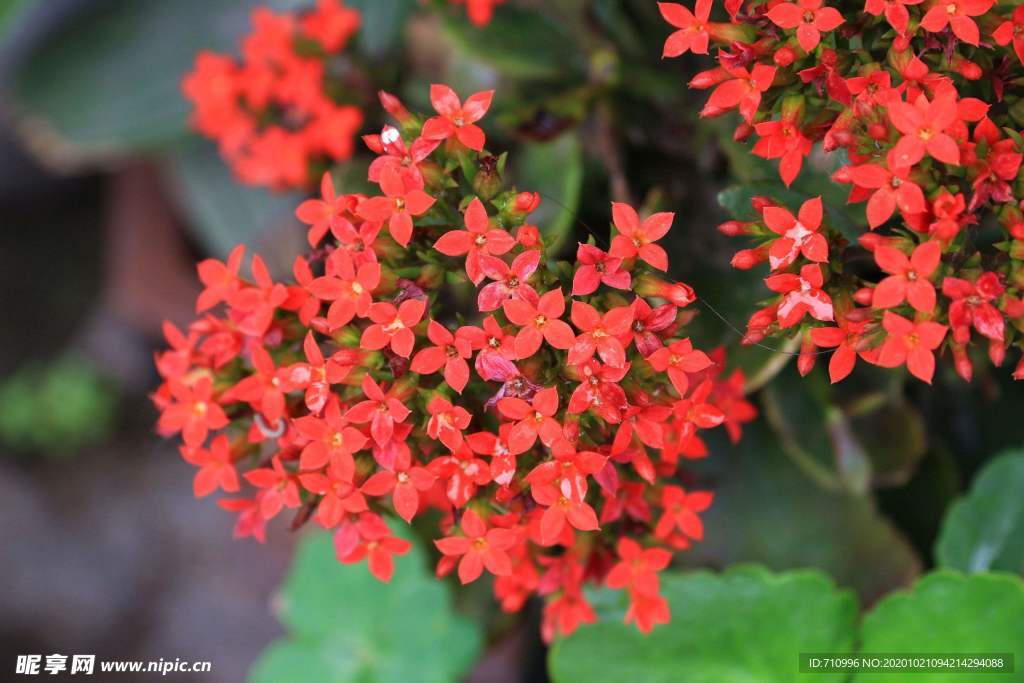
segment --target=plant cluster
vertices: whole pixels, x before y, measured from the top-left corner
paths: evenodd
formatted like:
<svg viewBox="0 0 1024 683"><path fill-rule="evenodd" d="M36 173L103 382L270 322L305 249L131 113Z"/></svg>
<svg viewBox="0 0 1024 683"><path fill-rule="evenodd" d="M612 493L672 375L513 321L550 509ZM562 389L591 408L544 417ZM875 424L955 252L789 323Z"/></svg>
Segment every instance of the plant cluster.
<svg viewBox="0 0 1024 683"><path fill-rule="evenodd" d="M414 116L394 96L381 92L381 102L397 123L364 140L377 155L368 172L380 195L340 194L325 173L320 198L307 200L297 209L313 251L295 261L292 281L276 282L258 255L252 258L252 278L240 274L244 250L198 265L204 289L196 304L201 316L184 331L166 326L170 348L157 358L164 382L155 395L161 434L182 434L182 457L197 467L195 494L248 489L248 495L220 501L223 507L238 514L237 535L264 538L266 523L288 509L333 531L337 558L345 564L366 560L377 578L390 580L394 555L406 552L409 542L394 535L382 515L391 512L432 536L441 555L437 575L455 572L464 584L490 572L501 608L516 612L533 593L546 597L543 631L547 639L596 618L582 590L590 582L627 590L632 604L627 619L646 631L670 617L657 580L672 554L703 538L701 514L712 503L712 493L682 485L681 461L708 454L699 431L723 425L734 440L755 410L743 397L743 374L722 375L725 356L696 350L683 331L695 296L690 286L665 279L668 257L658 242L672 227L671 212L642 217L627 204L612 204L614 231L608 251L580 243L574 262L555 259L541 230L527 222L541 196L504 187L505 155L490 154L479 122L491 104L492 92L479 92L462 101L447 85L431 87L434 116Z"/></svg>
<svg viewBox="0 0 1024 683"><path fill-rule="evenodd" d="M825 162L811 156L816 146L839 161L831 179L850 186L849 202L867 202L860 230L845 233L830 226L820 196L793 207L769 196L752 199L755 220L732 220L719 227L724 234L754 239L755 246L736 253L732 265L745 270L767 262L770 272L764 283L775 295L749 319L745 342L756 343L770 335L800 335L800 371L809 373L821 348L833 349L828 368L833 382L848 376L858 359L884 367L906 366L912 375L930 384L935 370L935 353L949 349L957 372L968 381L973 373L971 349L982 346L995 366L1002 364L1008 347L1024 345L1024 268L1024 218L1020 177L1024 100L1013 91L1021 79L1024 54L1024 9L988 0L873 0L825 4L820 0L749 2L726 0L722 22L711 21L712 1L699 0L692 11L677 3L659 3L663 17L676 29L665 42L664 55L706 54L716 44L718 66L695 75L689 86L712 91L700 115L710 117L738 111L735 140L754 138L753 155L778 161L779 176L789 187L810 157L818 173ZM1024 378L1024 360L1013 375Z"/></svg>

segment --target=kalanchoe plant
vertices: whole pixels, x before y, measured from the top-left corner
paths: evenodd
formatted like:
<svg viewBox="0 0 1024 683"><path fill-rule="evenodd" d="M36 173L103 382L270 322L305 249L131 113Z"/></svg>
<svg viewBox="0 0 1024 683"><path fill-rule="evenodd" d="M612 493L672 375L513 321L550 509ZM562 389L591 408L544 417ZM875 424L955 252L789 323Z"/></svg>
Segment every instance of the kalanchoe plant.
<svg viewBox="0 0 1024 683"><path fill-rule="evenodd" d="M360 26L360 13L339 0L318 0L315 8L302 14L278 13L259 7L252 14L253 31L243 39L240 61L230 56L205 51L198 54L194 70L183 80L183 92L195 107L191 122L200 133L217 141L223 156L243 183L282 189L312 186L328 165L351 157L364 115L348 83L351 68L343 54L348 41Z"/></svg>
<svg viewBox="0 0 1024 683"><path fill-rule="evenodd" d="M972 377L971 347L986 346L991 363L1001 365L1008 347L1024 345L1024 268L1024 190L1020 178L1024 102L1012 89L1022 77L1024 12L989 0L836 2L827 7L819 0L794 2L725 0L726 22L710 22L711 3L701 0L693 12L676 3L659 3L663 16L676 30L665 43L665 54L709 53L709 42L718 45L718 66L695 76L690 86L713 89L701 116L717 116L738 109L737 141L754 137L753 155L779 160L779 174L787 186L793 183L815 145L841 160L831 180L850 185L849 202L866 202L865 221L859 234L843 234L829 226L819 198L794 207L768 197L754 197L755 220L725 222L721 232L756 239L756 247L737 252L732 265L746 269L767 262L771 272L765 284L778 295L750 318L745 342L756 343L770 335L801 336L800 371L810 372L820 349L834 349L828 367L834 383L850 374L858 358L883 367L906 365L911 375L931 383L937 354L949 350L957 372L966 380ZM1013 375L1024 378L1024 360Z"/></svg>
<svg viewBox="0 0 1024 683"><path fill-rule="evenodd" d="M462 100L446 85L431 88L434 116L414 116L392 95L381 93L382 104L398 123L364 139L378 157L369 170L381 196L337 193L329 174L323 177L321 198L304 201L296 213L309 227L310 255L296 259L292 283L275 282L258 256L253 257L251 278L241 275L241 247L224 263L209 259L198 266L205 288L196 307L203 316L182 332L167 324L168 349L156 359L164 382L154 396L162 434L183 436L182 456L197 467L195 494L246 492L221 504L238 515L236 534L264 539L266 523L286 510L333 531L338 559L345 564L367 560L374 575L387 582L393 571L392 556L406 552L409 543L393 535L382 514L434 526L440 577L454 571L463 584L490 572L501 608L516 612L533 593L546 598L542 633L549 639L596 618L582 590L588 582L626 589L632 602L627 618L645 631L669 619L667 603L659 596L657 572L669 565L672 553L702 539L701 513L712 503L712 493L683 486L679 460L708 454L699 431L724 425L734 440L755 411L743 398L741 373L722 380L724 357L695 349L682 330L695 295L688 286L665 279L668 260L658 241L671 229L672 213L643 217L625 203L611 206L615 229L608 253L593 244L580 244L575 263L555 260L537 227L526 222L541 197L503 187L505 155L493 156L478 123L489 108L492 92L481 92Z"/></svg>

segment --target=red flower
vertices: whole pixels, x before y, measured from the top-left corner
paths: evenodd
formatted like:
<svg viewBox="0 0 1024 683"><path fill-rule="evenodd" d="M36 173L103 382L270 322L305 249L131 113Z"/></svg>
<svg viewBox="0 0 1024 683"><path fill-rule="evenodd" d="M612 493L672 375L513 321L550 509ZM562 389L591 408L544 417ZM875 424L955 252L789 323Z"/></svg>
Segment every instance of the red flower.
<svg viewBox="0 0 1024 683"><path fill-rule="evenodd" d="M545 482L545 478L557 470L553 466L550 471L544 470L544 476L534 476L536 469L528 477L532 484L531 495L538 504L545 507L540 523L540 540L542 545L551 545L557 542L565 530L567 521L571 527L581 531L593 531L599 529L599 523L594 509L584 501L583 497L575 495L568 496L556 486ZM557 465L561 462L571 463L575 473L582 477L599 471L604 465L606 458L595 453L574 454L570 457L558 462L550 461L538 467L548 464Z"/></svg>
<svg viewBox="0 0 1024 683"><path fill-rule="evenodd" d="M896 367L904 363L912 375L930 384L934 373L935 361L933 352L940 346L947 332L947 326L931 321L913 322L890 311L885 311L882 323L888 335L879 352L878 364L884 367Z"/></svg>
<svg viewBox="0 0 1024 683"><path fill-rule="evenodd" d="M385 583L389 583L394 571L393 555L403 555L411 549L411 542L393 536L387 525L379 515L364 512L356 523L342 526L335 535L335 548L337 559L345 564L356 563L367 557L370 572L379 580Z"/></svg>
<svg viewBox="0 0 1024 683"><path fill-rule="evenodd" d="M622 258L614 257L591 245L580 243L576 254L577 266L573 281L571 296L583 296L595 292L601 284L618 289L629 290L631 283L631 273L621 268Z"/></svg>
<svg viewBox="0 0 1024 683"><path fill-rule="evenodd" d="M467 147L478 152L482 152L485 142L485 134L475 123L484 117L490 106L494 91L492 90L475 93L466 99L465 104L461 103L456 93L447 85L433 84L430 91L431 103L439 115L429 119L423 124L422 137L432 140L444 140L454 138Z"/></svg>
<svg viewBox="0 0 1024 683"><path fill-rule="evenodd" d="M285 392L292 390L287 384L288 371L277 368L265 348L259 345L251 347L251 360L255 373L246 376L222 395L223 402L245 401L258 410L269 423L274 424L285 414Z"/></svg>
<svg viewBox="0 0 1024 683"><path fill-rule="evenodd" d="M645 595L652 596L659 594L659 585L658 572L666 568L671 561L673 554L662 548L642 548L635 540L624 537L617 542L616 550L620 560L608 573L605 580L608 587L615 589L627 588Z"/></svg>
<svg viewBox="0 0 1024 683"><path fill-rule="evenodd" d="M780 327L785 328L795 325L808 313L816 320L829 322L833 320L833 307L831 298L822 288L824 280L821 268L817 265L806 265L801 268L799 275L790 273L777 274L766 278L765 282L769 289L784 295L777 312Z"/></svg>
<svg viewBox="0 0 1024 683"><path fill-rule="evenodd" d="M590 305L579 301L573 301L571 315L572 322L582 332L577 337L569 350L568 363L575 365L581 364L591 359L596 352L604 363L614 367L623 367L626 362L625 350L621 338L627 335L633 318L633 309L629 306L616 307L602 315Z"/></svg>
<svg viewBox="0 0 1024 683"><path fill-rule="evenodd" d="M395 424L403 422L409 415L411 411L402 401L392 395L391 390L387 393L373 380L369 373L363 376L362 389L366 399L351 407L345 414L345 419L357 424L371 422L370 433L375 443L380 447L384 447L391 441L394 434Z"/></svg>
<svg viewBox="0 0 1024 683"><path fill-rule="evenodd" d="M516 540L515 531L504 528L492 528L488 530L485 522L471 509L467 509L462 516L460 525L464 536L450 536L434 541L437 547L445 557L461 557L458 567L458 575L461 583L466 584L478 579L484 568L496 576L506 576L512 574L512 563L507 551L515 545Z"/></svg>
<svg viewBox="0 0 1024 683"><path fill-rule="evenodd" d="M332 330L347 326L355 316L366 317L372 302L372 293L380 283L381 269L377 261L367 261L357 267L348 251L340 249L333 252L327 261L327 274L313 280L308 289L320 300L332 302L327 313L327 321Z"/></svg>
<svg viewBox="0 0 1024 683"><path fill-rule="evenodd" d="M887 21L897 33L901 35L905 34L909 21L909 13L905 6L921 4L924 0L866 0L864 11L873 16L879 16L884 12Z"/></svg>
<svg viewBox="0 0 1024 683"><path fill-rule="evenodd" d="M397 514L409 524L419 509L420 501L420 493L430 490L437 479L427 468L412 465L410 461L406 461L403 467L396 467L396 471L379 470L365 482L361 488L364 493L373 496L381 496L392 492L392 504Z"/></svg>
<svg viewBox="0 0 1024 683"><path fill-rule="evenodd" d="M676 486L665 486L660 501L664 511L655 528L655 536L660 539L666 539L677 529L687 537L700 541L703 537L703 524L697 513L705 511L711 504L713 497L713 493L700 491L686 493L683 488Z"/></svg>
<svg viewBox="0 0 1024 683"><path fill-rule="evenodd" d="M942 254L942 246L938 241L932 240L917 245L909 259L900 250L884 245L879 245L874 252L875 259L881 269L890 275L879 282L873 293L872 304L873 308L889 308L899 305L905 300L916 310L923 313L930 313L934 310L936 302L935 288L929 280L939 265Z"/></svg>
<svg viewBox="0 0 1024 683"><path fill-rule="evenodd" d="M431 400L428 406L430 417L427 430L430 437L439 440L452 451L458 450L463 442L463 432L469 425L471 421L471 415L463 407L453 406L449 401L437 396Z"/></svg>
<svg viewBox="0 0 1024 683"><path fill-rule="evenodd" d="M504 418L518 421L512 427L508 437L508 447L514 454L523 453L532 447L539 436L543 444L549 447L562 437L562 426L553 416L557 413L559 400L557 390L552 387L537 392L529 403L519 398L512 397L499 399L497 406L499 411Z"/></svg>
<svg viewBox="0 0 1024 683"><path fill-rule="evenodd" d="M307 491L322 496L316 506L316 519L324 529L334 529L349 514L356 514L368 510L365 498L349 477L338 467L331 463L324 474L317 472L302 473L298 475L299 481Z"/></svg>
<svg viewBox="0 0 1024 683"><path fill-rule="evenodd" d="M274 283L263 260L257 254L252 261L252 270L256 285L239 289L229 296L228 303L239 314L236 321L239 330L252 337L262 337L271 325L276 310L288 297L287 288L282 284Z"/></svg>
<svg viewBox="0 0 1024 683"><path fill-rule="evenodd" d="M407 148L398 129L386 124L379 135L366 135L363 139L369 148L379 155L369 166L368 177L371 182L379 183L384 168L390 168L409 179L416 185L422 189L424 182L419 165L430 156L440 143L436 140L429 140L421 137L417 139Z"/></svg>
<svg viewBox="0 0 1024 683"><path fill-rule="evenodd" d="M336 401L330 401L327 405L323 417L309 416L300 417L294 420L294 425L299 435L308 440L300 455L300 468L304 470L319 470L330 462L347 480L352 480L355 470L353 454L366 446L367 438L358 430L350 426L349 421L343 417Z"/></svg>
<svg viewBox="0 0 1024 683"><path fill-rule="evenodd" d="M991 302L997 299L1006 291L996 272L984 272L974 283L954 277L947 277L943 280L942 287L943 294L952 300L949 309L949 321L955 341L964 344L969 341L969 329L972 325L980 334L993 341L1004 342L1005 326L1003 316Z"/></svg>
<svg viewBox="0 0 1024 683"><path fill-rule="evenodd" d="M449 0L454 4L466 4L467 14L471 22L478 27L483 27L490 23L494 11L494 7L505 2L507 0Z"/></svg>
<svg viewBox="0 0 1024 683"><path fill-rule="evenodd" d="M515 244L514 239L504 230L491 227L484 205L478 198L474 198L465 211L464 221L466 230L451 230L441 236L434 245L436 250L448 256L456 256L467 254L465 266L467 275L477 285L482 281L485 275L481 261L481 256L487 254L496 256L508 252Z"/></svg>
<svg viewBox="0 0 1024 683"><path fill-rule="evenodd" d="M378 350L390 345L391 350L398 356L409 358L415 343L415 335L412 329L421 319L426 309L426 302L419 299L407 299L401 303L397 309L392 304L385 302L374 303L369 309L368 314L373 323L363 331L360 343L361 347L368 350Z"/></svg>
<svg viewBox="0 0 1024 683"><path fill-rule="evenodd" d="M510 267L501 259L488 256L481 256L481 267L484 275L495 281L484 286L478 294L478 307L481 312L493 311L501 307L504 301L512 299L524 299L536 297L536 291L527 282L539 265L541 254L538 250L527 250L515 257Z"/></svg>
<svg viewBox="0 0 1024 683"><path fill-rule="evenodd" d="M380 173L380 188L386 196L369 198L362 202L357 209L357 214L365 220L378 222L387 220L390 234L403 247L408 245L412 235L413 225L412 218L422 215L434 205L435 199L419 188L413 180L390 167L385 167Z"/></svg>
<svg viewBox="0 0 1024 683"><path fill-rule="evenodd" d="M318 413L322 410L331 394L331 385L340 383L350 372L352 365L343 363L334 357L325 360L311 330L304 339L303 347L307 362L296 363L288 367L286 376L291 389L305 389L305 404L310 413Z"/></svg>
<svg viewBox="0 0 1024 683"><path fill-rule="evenodd" d="M442 482L445 495L455 508L464 508L477 493L479 487L488 485L491 480L491 472L486 462L473 456L473 451L461 444L451 455L439 457L430 461L428 468ZM458 437L462 438L461 431Z"/></svg>
<svg viewBox="0 0 1024 683"><path fill-rule="evenodd" d="M457 331L454 335L446 328L432 319L428 324L427 337L436 345L421 350L413 357L410 369L419 374L432 374L444 367L444 379L456 392L461 394L469 379L469 368L466 360L472 356L472 344L463 328Z"/></svg>
<svg viewBox="0 0 1024 683"><path fill-rule="evenodd" d="M667 372L669 378L680 397L685 396L689 386L688 374L696 373L708 368L713 364L710 358L702 351L694 349L689 339L683 339L674 342L667 347L660 347L646 359L657 372Z"/></svg>
<svg viewBox="0 0 1024 683"><path fill-rule="evenodd" d="M895 166L892 171L879 165L866 164L845 169L852 182L861 187L875 190L868 201L866 213L870 228L874 229L889 219L897 207L905 214L914 214L923 212L928 208L920 186L909 179L910 167Z"/></svg>
<svg viewBox="0 0 1024 683"><path fill-rule="evenodd" d="M779 174L785 185L790 186L800 172L804 157L810 154L814 143L805 136L795 121L784 118L776 121L764 121L753 125L760 138L751 150L755 155L768 159L780 158Z"/></svg>
<svg viewBox="0 0 1024 683"><path fill-rule="evenodd" d="M758 63L750 71L739 67L724 67L725 74L732 77L721 82L714 90L700 113L701 117L718 116L737 106L745 122L752 124L758 109L764 92L770 88L778 69L774 66ZM695 87L691 81L691 87Z"/></svg>
<svg viewBox="0 0 1024 683"><path fill-rule="evenodd" d="M785 208L773 205L764 208L763 215L766 226L781 237L772 242L769 252L769 264L773 271L785 268L791 265L800 254L812 262L828 262L828 242L820 232L823 213L821 196L804 201L798 213L798 218Z"/></svg>
<svg viewBox="0 0 1024 683"><path fill-rule="evenodd" d="M921 20L920 26L927 31L934 33L942 30L948 25L957 38L969 44L978 46L980 37L979 30L975 22L970 18L985 14L994 5L994 0L943 0L934 4Z"/></svg>
<svg viewBox="0 0 1024 683"><path fill-rule="evenodd" d="M662 346L662 339L657 333L667 330L675 323L678 316L677 306L671 303L665 304L652 309L642 297L637 297L633 303L633 320L631 327L634 343L640 354L646 357Z"/></svg>
<svg viewBox="0 0 1024 683"><path fill-rule="evenodd" d="M293 476L284 469L279 456L273 456L271 468L258 468L245 473L245 479L253 485L263 490L259 497L259 510L262 517L266 520L273 518L285 507L296 508L300 506L301 502L298 486Z"/></svg>
<svg viewBox="0 0 1024 683"><path fill-rule="evenodd" d="M1005 21L1000 24L992 34L992 38L998 45L1003 46L1010 44L1012 41L1013 48L1021 63L1024 64L1024 6L1019 6L1014 9L1011 19Z"/></svg>
<svg viewBox="0 0 1024 683"><path fill-rule="evenodd" d="M201 376L190 386L181 382L170 382L169 386L173 401L163 409L157 428L161 434L168 436L180 431L185 445L191 447L200 447L206 439L209 430L215 430L225 427L229 422L221 406L212 397L212 380L207 376Z"/></svg>
<svg viewBox="0 0 1024 683"><path fill-rule="evenodd" d="M796 29L797 41L806 52L812 52L820 42L822 32L830 32L843 23L844 19L838 10L832 7L822 7L822 0L799 0L798 3L783 2L775 5L765 14L774 24L784 29Z"/></svg>
<svg viewBox="0 0 1024 683"><path fill-rule="evenodd" d="M302 202L295 211L295 215L301 222L310 225L307 236L310 246L316 247L328 232L337 233L344 227L351 228L351 223L347 217L355 208L355 200L349 195L336 195L332 178L329 172L325 172L321 181L321 193L322 199L309 199Z"/></svg>
<svg viewBox="0 0 1024 683"><path fill-rule="evenodd" d="M927 154L939 161L952 165L960 165L960 152L955 140L945 131L951 127L958 117L955 91L949 90L936 95L933 101L929 102L923 94L919 95L913 104L898 101L890 104L888 110L890 121L903 135L897 143L890 158L894 165L907 167L915 165Z"/></svg>
<svg viewBox="0 0 1024 683"><path fill-rule="evenodd" d="M621 368L603 365L593 359L583 364L578 371L581 382L576 388L570 398L568 409L569 413L577 415L591 408L607 422L614 424L621 422L623 412L629 407L624 391L618 384L628 372L630 363Z"/></svg>
<svg viewBox="0 0 1024 683"><path fill-rule="evenodd" d="M674 213L666 212L655 213L641 223L637 212L626 203L612 202L613 223L619 233L613 237L609 254L614 257L625 259L637 258L660 270L665 271L668 265L667 254L663 248L652 243L665 235L670 228L674 219Z"/></svg>
<svg viewBox="0 0 1024 683"><path fill-rule="evenodd" d="M194 478L193 487L196 498L207 496L219 488L226 492L237 492L239 488L239 481L237 472L234 466L229 442L227 436L219 435L212 440L210 449L182 447L181 452L184 459L191 464L200 468Z"/></svg>
<svg viewBox="0 0 1024 683"><path fill-rule="evenodd" d="M839 382L852 372L859 352L863 343L862 336L867 323L862 321L852 321L848 319L841 318L838 322L838 327L817 327L812 329L810 333L812 342L818 347L835 348L829 360L829 375L832 383Z"/></svg>
<svg viewBox="0 0 1024 683"><path fill-rule="evenodd" d="M535 301L511 300L504 302L503 309L509 321L521 328L515 338L514 347L517 358L524 359L533 356L539 349L543 340L556 349L569 349L572 345L575 337L569 325L560 319L565 309L564 296L560 288L545 293Z"/></svg>
<svg viewBox="0 0 1024 683"><path fill-rule="evenodd" d="M681 4L665 2L659 2L658 7L663 18L670 24L678 29L666 39L663 51L663 57L677 57L691 50L695 54L708 54L709 35L707 26L712 6L712 0L697 0L694 13L689 10Z"/></svg>
<svg viewBox="0 0 1024 683"><path fill-rule="evenodd" d="M202 312L231 297L240 287L241 283L238 274L245 250L245 245L238 245L230 252L226 264L212 258L201 261L197 266L198 275L205 288L199 295L196 304L196 312Z"/></svg>

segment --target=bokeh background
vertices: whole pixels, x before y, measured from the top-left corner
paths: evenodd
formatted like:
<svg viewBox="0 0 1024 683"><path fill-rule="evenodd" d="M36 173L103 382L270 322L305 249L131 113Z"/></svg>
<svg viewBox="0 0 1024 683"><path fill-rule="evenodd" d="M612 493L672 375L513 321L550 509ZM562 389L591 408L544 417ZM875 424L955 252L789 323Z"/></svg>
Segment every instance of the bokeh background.
<svg viewBox="0 0 1024 683"><path fill-rule="evenodd" d="M274 617L274 598L293 554L295 535L277 524L265 546L231 539L232 518L210 501L191 498L191 468L151 428L156 415L146 396L158 381L151 362L164 318L187 325L197 291L193 263L245 241L282 273L302 247L304 232L291 215L301 196L239 186L211 144L190 133L179 82L201 47L231 52L248 27L250 0L1 0L0 10L0 302L0 661L5 669L17 653L96 653L100 658L212 660L213 673L165 679L239 682L262 650L285 631ZM405 0L361 0L365 24L356 41L357 58L374 85L398 92L412 106L426 108L427 84L443 80L463 93L497 86L496 106L486 122L494 147L513 149L512 176L521 187L546 193L538 223L571 244L592 229L607 231L609 199L628 200L679 212L668 242L676 275L688 281L727 321L699 308L692 332L705 347L727 345L733 365L744 369L761 415L737 447L718 437L711 442L712 457L694 465L693 480L719 492L707 522L707 540L680 560L690 565L716 568L752 560L776 569L815 566L857 591L866 606L932 567L943 515L990 457L1024 442L1024 392L1001 371L982 366L969 386L943 368L931 389L895 373L860 367L853 379L832 390L820 368L801 381L788 357L762 348L737 349L738 333L759 297L756 273L740 274L727 267L734 248L713 227L746 206L752 194L782 192L787 200L823 193L833 210L830 220L845 221L843 192L827 183L828 160L813 158L819 180L806 172L791 191L781 189L770 166L752 160L731 141L728 121L697 122L701 98L684 86L699 61L659 62L665 28L652 1L638 0L561 0L504 6L486 32L467 25L460 8ZM488 617L486 593L459 596L458 608L494 627L474 680L543 680L534 609L527 610L525 626ZM1010 513L1010 550L993 560L994 568L1020 572L1024 565L1024 523ZM370 88L364 95L369 133L384 120ZM355 183L365 172L365 157L340 170ZM280 10L304 4L270 0Z"/></svg>

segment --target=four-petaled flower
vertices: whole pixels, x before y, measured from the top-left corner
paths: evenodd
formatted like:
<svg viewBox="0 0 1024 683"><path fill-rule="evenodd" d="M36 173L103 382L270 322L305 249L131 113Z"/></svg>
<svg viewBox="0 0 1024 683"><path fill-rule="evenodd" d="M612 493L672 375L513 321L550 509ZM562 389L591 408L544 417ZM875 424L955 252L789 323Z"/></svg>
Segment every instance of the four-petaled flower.
<svg viewBox="0 0 1024 683"><path fill-rule="evenodd" d="M515 245L515 241L504 229L492 228L483 204L478 198L474 198L467 208L464 216L465 230L452 230L445 233L433 246L436 250L448 256L466 255L465 269L467 274L474 284L478 284L484 279L485 275L481 260L482 255L498 256L506 253Z"/></svg>
<svg viewBox="0 0 1024 683"><path fill-rule="evenodd" d="M614 257L625 259L637 258L662 271L667 270L668 264L667 254L664 249L653 243L668 233L674 219L674 212L657 212L641 222L636 210L624 203L614 202L612 206L613 223L619 233L613 237L609 254Z"/></svg>
<svg viewBox="0 0 1024 683"><path fill-rule="evenodd" d="M545 293L535 300L509 300L504 303L503 310L511 323L521 326L514 343L514 348L517 358L524 359L533 356L540 348L543 340L556 349L569 349L572 345L575 337L570 326L560 319L565 310L565 300L560 288Z"/></svg>
<svg viewBox="0 0 1024 683"><path fill-rule="evenodd" d="M909 258L900 250L890 246L880 245L875 248L874 257L879 266L888 276L881 280L873 292L872 306L876 308L891 308L906 301L917 311L923 313L932 313L936 304L936 291L930 279L938 267L942 256L942 246L937 240L931 240L922 243L916 247Z"/></svg>
<svg viewBox="0 0 1024 683"><path fill-rule="evenodd" d="M648 356L647 360L657 372L666 372L673 386L681 397L685 396L689 386L689 375L699 372L713 365L713 361L702 351L693 348L692 342L688 339L683 339L674 342L667 347L661 347Z"/></svg>
<svg viewBox="0 0 1024 683"><path fill-rule="evenodd" d="M695 54L708 54L709 35L708 23L713 0L697 0L693 13L682 4L666 2L659 2L658 7L663 18L670 24L678 29L665 40L662 57L677 57L689 51Z"/></svg>
<svg viewBox="0 0 1024 683"><path fill-rule="evenodd" d="M930 385L934 372L935 364L934 352L941 344L947 332L947 326L928 320L913 322L890 311L885 311L882 324L888 335L880 350L877 361L882 367L896 367L905 363L910 373Z"/></svg>
<svg viewBox="0 0 1024 683"><path fill-rule="evenodd" d="M506 576L512 573L511 560L507 552L515 543L515 532L511 529L496 527L488 529L487 525L475 511L468 509L463 513L460 525L464 535L460 536L450 536L434 541L438 549L445 557L461 556L458 567L458 574L461 584L467 584L479 578L484 568L496 576Z"/></svg>
<svg viewBox="0 0 1024 683"><path fill-rule="evenodd" d="M810 52L816 48L820 42L822 33L829 33L843 23L844 19L838 10L832 7L822 7L823 0L798 0L797 3L785 2L774 5L765 15L775 24L784 29L796 29L797 42L805 51Z"/></svg>
<svg viewBox="0 0 1024 683"><path fill-rule="evenodd" d="M482 152L485 142L485 134L476 122L483 118L490 106L494 91L484 91L473 94L463 104L456 93L447 85L433 84L430 90L431 103L439 115L428 119L423 125L422 136L429 140L443 140L454 138L467 147L478 152Z"/></svg>
<svg viewBox="0 0 1024 683"><path fill-rule="evenodd" d="M368 316L373 323L363 331L360 343L361 347L367 350L378 350L390 345L391 350L398 356L409 358L415 343L415 335L412 328L420 322L426 309L426 302L419 299L406 299L398 307L386 302L376 302L369 308Z"/></svg>

